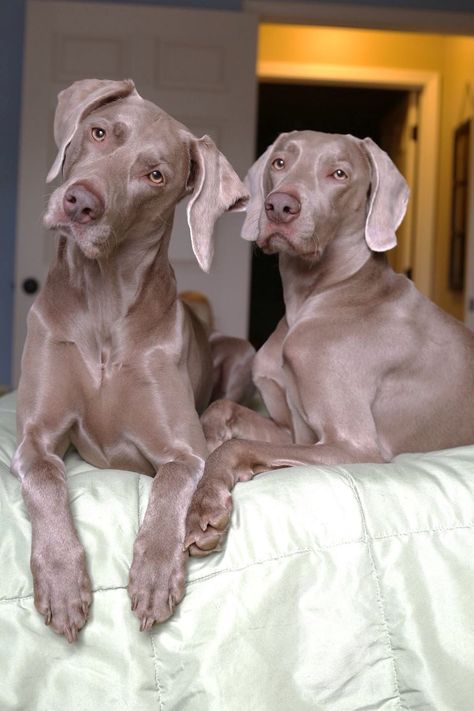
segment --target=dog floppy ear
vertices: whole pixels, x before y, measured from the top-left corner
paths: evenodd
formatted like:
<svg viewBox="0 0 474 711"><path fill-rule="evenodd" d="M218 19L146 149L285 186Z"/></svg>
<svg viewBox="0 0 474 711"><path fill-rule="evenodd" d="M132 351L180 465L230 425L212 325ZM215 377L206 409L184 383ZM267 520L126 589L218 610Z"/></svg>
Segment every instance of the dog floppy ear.
<svg viewBox="0 0 474 711"><path fill-rule="evenodd" d="M47 182L54 180L62 169L67 148L73 138L81 120L94 110L104 104L133 94L139 96L132 80L115 81L109 80L88 79L75 82L67 88L59 93L54 123L54 135L56 144L58 148L58 154L47 176Z"/></svg>
<svg viewBox="0 0 474 711"><path fill-rule="evenodd" d="M405 180L387 154L383 151L368 137L360 141L369 159L372 171L372 182L365 228L365 240L372 251L381 252L394 248L397 244L396 231L405 215L409 194L409 189Z"/></svg>
<svg viewBox="0 0 474 711"><path fill-rule="evenodd" d="M258 223L266 195L264 190L263 179L264 171L269 157L274 145L273 143L266 150L257 160L249 170L244 180L244 183L250 194L250 198L247 204L246 211L246 216L241 233L242 238L249 241L256 241L258 234Z"/></svg>
<svg viewBox="0 0 474 711"><path fill-rule="evenodd" d="M243 210L248 199L247 190L227 160L208 136L204 136L199 139L193 137L190 144L191 160L191 169L187 187L192 189L193 193L187 207L187 216L193 251L199 264L203 271L208 272L212 262L214 251L214 242L213 235L216 219L226 211L238 211Z"/></svg>

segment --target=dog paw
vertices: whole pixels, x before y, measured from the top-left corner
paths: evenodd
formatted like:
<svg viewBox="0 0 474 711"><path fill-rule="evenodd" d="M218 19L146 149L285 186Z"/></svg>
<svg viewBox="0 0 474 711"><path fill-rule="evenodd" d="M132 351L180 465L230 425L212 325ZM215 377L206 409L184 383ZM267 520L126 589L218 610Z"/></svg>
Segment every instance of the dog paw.
<svg viewBox="0 0 474 711"><path fill-rule="evenodd" d="M231 424L233 409L233 404L226 400L217 400L209 405L205 411L201 416L200 420L206 440L209 454L213 452L217 449L225 442L232 438L233 434Z"/></svg>
<svg viewBox="0 0 474 711"><path fill-rule="evenodd" d="M165 622L173 613L175 608L184 596L186 562L189 556L183 549L182 544L175 545L174 555L170 553L166 546L162 546L162 550L154 537L143 534L139 534L135 542L133 559L130 571L128 590L131 601L131 606L140 621L140 631L147 631L156 623Z"/></svg>
<svg viewBox="0 0 474 711"><path fill-rule="evenodd" d="M220 550L226 537L232 510L232 501L231 494L223 484L218 486L205 483L198 487L194 495L187 517L186 525L185 548L189 550L190 555L200 557L205 556L214 551Z"/></svg>
<svg viewBox="0 0 474 711"><path fill-rule="evenodd" d="M39 613L44 617L46 625L50 625L56 633L64 635L70 643L76 641L79 630L86 624L89 613L92 597L90 580L86 568L85 555L82 545L78 544L71 547L65 546L58 550L47 547L35 546L31 558L31 568L33 576L34 598L34 604Z"/></svg>

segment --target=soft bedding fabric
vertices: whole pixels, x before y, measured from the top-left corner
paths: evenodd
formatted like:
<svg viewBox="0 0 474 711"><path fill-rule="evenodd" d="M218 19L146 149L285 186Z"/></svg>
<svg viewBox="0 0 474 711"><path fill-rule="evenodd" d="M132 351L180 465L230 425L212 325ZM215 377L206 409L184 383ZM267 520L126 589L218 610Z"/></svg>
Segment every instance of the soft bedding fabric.
<svg viewBox="0 0 474 711"><path fill-rule="evenodd" d="M30 528L17 481L8 471L14 447L14 396L0 399L0 711L315 711L319 709L343 711L407 709L472 711L474 704L474 446L425 455L403 455L391 464L293 468L263 475L235 489L233 525L224 552L190 562L186 596L173 618L147 635L140 633L126 591L133 541L146 506L151 479L121 471L96 471L73 453L67 459L71 505L79 534L86 548L94 592L91 618L73 646L51 632L34 609L29 564Z"/></svg>

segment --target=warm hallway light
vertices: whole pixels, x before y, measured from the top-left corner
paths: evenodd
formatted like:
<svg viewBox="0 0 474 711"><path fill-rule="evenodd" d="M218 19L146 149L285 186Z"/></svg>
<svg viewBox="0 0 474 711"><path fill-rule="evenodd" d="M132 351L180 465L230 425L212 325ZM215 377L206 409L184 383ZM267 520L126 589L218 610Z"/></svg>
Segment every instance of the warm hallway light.
<svg viewBox="0 0 474 711"><path fill-rule="evenodd" d="M340 66L347 72L346 85L363 86L365 77L375 68L386 73L393 88L393 76L400 70L430 74L439 78L442 100L439 113L439 140L430 136L429 148L438 164L436 175L435 213L432 219L436 231L435 242L431 241L435 256L435 267L431 295L440 306L458 318L463 319L463 295L449 290L448 281L452 155L452 135L459 123L473 117L473 106L465 100L465 85L472 80L474 63L474 37L468 36L310 26L262 23L259 30L258 64L257 73L271 81L278 81L278 77L284 77L283 81L311 82L313 69L318 76L325 75L324 83L342 84ZM422 233L425 222L419 219L418 231Z"/></svg>

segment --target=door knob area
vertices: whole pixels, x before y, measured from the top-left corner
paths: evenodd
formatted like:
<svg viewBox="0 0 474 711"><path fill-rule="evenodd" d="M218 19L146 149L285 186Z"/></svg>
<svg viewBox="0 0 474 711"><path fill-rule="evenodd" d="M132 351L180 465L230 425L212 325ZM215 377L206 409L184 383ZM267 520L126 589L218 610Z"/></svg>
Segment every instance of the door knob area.
<svg viewBox="0 0 474 711"><path fill-rule="evenodd" d="M39 287L39 283L36 278L30 277L24 280L22 284L23 291L28 294L34 294L38 291Z"/></svg>

